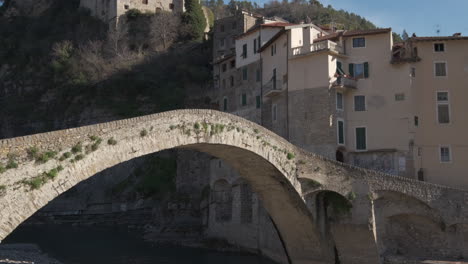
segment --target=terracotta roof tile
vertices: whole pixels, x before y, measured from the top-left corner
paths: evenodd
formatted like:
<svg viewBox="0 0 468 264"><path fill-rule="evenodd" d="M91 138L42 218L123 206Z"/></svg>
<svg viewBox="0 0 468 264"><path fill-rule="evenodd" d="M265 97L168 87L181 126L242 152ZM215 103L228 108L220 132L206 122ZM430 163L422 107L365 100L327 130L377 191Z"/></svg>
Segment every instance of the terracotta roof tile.
<svg viewBox="0 0 468 264"><path fill-rule="evenodd" d="M431 37L412 37L407 40L412 41L437 41L454 40L468 40L468 37L454 36L433 36Z"/></svg>

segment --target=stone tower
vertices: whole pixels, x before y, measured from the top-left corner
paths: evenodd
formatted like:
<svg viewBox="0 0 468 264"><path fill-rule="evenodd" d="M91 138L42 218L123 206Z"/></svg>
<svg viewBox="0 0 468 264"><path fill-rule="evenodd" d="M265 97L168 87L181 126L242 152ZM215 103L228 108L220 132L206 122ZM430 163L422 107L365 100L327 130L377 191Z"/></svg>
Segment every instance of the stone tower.
<svg viewBox="0 0 468 264"><path fill-rule="evenodd" d="M111 23L116 22L121 15L125 14L128 10L133 9L137 9L143 12L153 12L164 11L177 12L181 13L185 11L184 4L184 0L81 0L80 7L82 7L90 9L92 15L106 22Z"/></svg>

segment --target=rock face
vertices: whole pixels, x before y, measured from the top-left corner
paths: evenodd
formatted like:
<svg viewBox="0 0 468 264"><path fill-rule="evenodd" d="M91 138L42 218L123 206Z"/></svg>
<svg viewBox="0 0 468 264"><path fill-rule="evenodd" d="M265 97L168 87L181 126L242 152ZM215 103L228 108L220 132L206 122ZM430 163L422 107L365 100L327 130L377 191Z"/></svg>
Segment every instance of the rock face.
<svg viewBox="0 0 468 264"><path fill-rule="evenodd" d="M197 150L222 159L239 172L257 194L271 217L285 245L286 251L293 263L330 263L337 258L343 263L378 263L381 257L393 254L406 254L410 257L434 256L441 258L457 256L467 257L466 230L468 198L467 192L357 168L325 159L321 157L304 151L262 127L239 117L211 110L179 110L142 117L0 141L0 159L5 163L17 162L18 167L6 170L0 179L0 185L4 186L3 197L0 201L0 236L4 237L20 223L48 202L78 183L105 169L134 158L167 149L179 148ZM74 151L73 158L45 161L37 158L34 162L28 156L28 147L37 146L42 151L58 151L58 157L69 151L76 150L79 142L84 151L90 148L89 152ZM227 185L219 184L213 189L221 195L213 197L215 202L224 204ZM224 219L228 217L222 205L215 214L215 218ZM411 250L404 250L404 241L413 241ZM103 144L93 147L98 138L104 139ZM396 236L394 230L404 230ZM412 233L416 226L418 235Z"/></svg>

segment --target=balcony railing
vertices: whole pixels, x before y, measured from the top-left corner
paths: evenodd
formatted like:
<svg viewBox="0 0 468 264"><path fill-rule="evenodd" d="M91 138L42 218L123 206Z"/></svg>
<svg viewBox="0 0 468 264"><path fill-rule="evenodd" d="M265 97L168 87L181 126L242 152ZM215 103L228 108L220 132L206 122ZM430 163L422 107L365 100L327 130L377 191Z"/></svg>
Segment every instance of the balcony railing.
<svg viewBox="0 0 468 264"><path fill-rule="evenodd" d="M341 89L345 89L349 88L352 89L356 89L357 87L357 80L351 77L343 76L337 76L336 80L332 83L332 87L334 88Z"/></svg>
<svg viewBox="0 0 468 264"><path fill-rule="evenodd" d="M274 80L272 79L267 83L263 85L263 95L267 97L275 96L283 91L283 86L282 81L278 80Z"/></svg>
<svg viewBox="0 0 468 264"><path fill-rule="evenodd" d="M324 41L313 43L309 46L311 47L299 47L295 48L292 50L293 56L304 55L311 53L323 51L329 51L338 54L344 54L344 50L342 46L332 41L326 40Z"/></svg>

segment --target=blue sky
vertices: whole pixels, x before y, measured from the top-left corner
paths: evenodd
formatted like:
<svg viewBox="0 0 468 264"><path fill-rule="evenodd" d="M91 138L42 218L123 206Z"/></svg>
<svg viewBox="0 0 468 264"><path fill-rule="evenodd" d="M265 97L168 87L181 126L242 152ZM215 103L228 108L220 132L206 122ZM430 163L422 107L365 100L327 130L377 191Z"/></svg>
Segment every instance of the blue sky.
<svg viewBox="0 0 468 264"><path fill-rule="evenodd" d="M358 14L368 19L379 27L392 27L394 31L401 34L404 28L410 36L414 32L419 36L437 36L437 30L440 30L439 35L451 35L454 33L459 32L468 37L468 0L368 0L319 0L322 4L326 6L330 4L336 9L341 9ZM262 4L270 0L257 0L257 3Z"/></svg>

